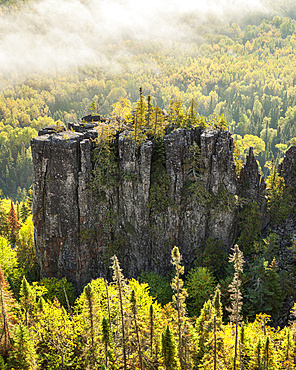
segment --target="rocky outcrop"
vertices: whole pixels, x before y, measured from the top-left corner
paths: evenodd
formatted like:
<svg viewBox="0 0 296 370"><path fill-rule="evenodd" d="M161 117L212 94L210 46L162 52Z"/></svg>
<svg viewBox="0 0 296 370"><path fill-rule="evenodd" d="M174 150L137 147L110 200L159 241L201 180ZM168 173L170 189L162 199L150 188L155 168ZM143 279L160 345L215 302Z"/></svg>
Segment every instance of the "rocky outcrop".
<svg viewBox="0 0 296 370"><path fill-rule="evenodd" d="M253 148L250 148L248 156L247 156L245 165L242 167L238 183L239 195L242 197L258 201L265 195L265 190L266 186L265 181L263 177L259 172L258 165L253 152Z"/></svg>
<svg viewBox="0 0 296 370"><path fill-rule="evenodd" d="M279 164L279 174L284 178L286 186L290 187L291 188L296 188L296 146L292 146L285 154L283 161Z"/></svg>
<svg viewBox="0 0 296 370"><path fill-rule="evenodd" d="M175 245L179 246L183 259L183 263L188 267L192 266L198 249L208 237L216 238L222 240L226 250L232 247L238 235L237 215L238 211L237 197L242 191L242 183L249 182L248 195L257 197L263 189L262 181L254 164L254 160L251 152L244 170L241 182L237 180L233 158L233 142L230 133L226 131L203 131L199 129L179 129L167 134L161 142L146 141L140 145L136 145L126 132L119 134L116 147L117 184L106 191L105 198L101 199L90 186L94 164L92 160L93 141L97 134L91 123L86 123L82 126L72 125L73 131L56 132L52 130L43 130L40 135L31 141L34 170L34 189L33 212L37 256L41 276L65 276L80 289L93 278L109 275L109 259L113 254L117 253L126 277L136 277L141 271L146 270L164 273L170 268L170 250Z"/></svg>

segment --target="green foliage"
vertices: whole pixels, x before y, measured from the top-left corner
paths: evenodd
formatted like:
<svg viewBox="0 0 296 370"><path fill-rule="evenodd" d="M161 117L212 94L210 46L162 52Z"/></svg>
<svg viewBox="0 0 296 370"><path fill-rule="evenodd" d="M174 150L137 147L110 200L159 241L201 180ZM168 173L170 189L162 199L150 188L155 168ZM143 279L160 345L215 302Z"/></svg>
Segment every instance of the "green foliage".
<svg viewBox="0 0 296 370"><path fill-rule="evenodd" d="M17 257L17 252L14 248L13 249L9 243L9 241L2 237L0 237L0 264L6 277L8 278L11 283L12 287L17 287L19 283L20 278L20 274L19 265Z"/></svg>
<svg viewBox="0 0 296 370"><path fill-rule="evenodd" d="M21 306L24 311L24 316L25 316L24 320L24 324L25 324L27 328L29 324L29 317L32 313L34 306L36 302L36 298L33 289L32 289L24 276L21 283L19 295L20 295L20 302Z"/></svg>
<svg viewBox="0 0 296 370"><path fill-rule="evenodd" d="M177 356L177 351L175 341L168 325L166 329L163 333L162 336L162 348L163 362L166 370L176 370L180 368L180 365Z"/></svg>
<svg viewBox="0 0 296 370"><path fill-rule="evenodd" d="M29 281L36 281L38 277L37 264L35 249L34 240L34 227L32 217L28 217L25 221L21 227L19 231L18 244L17 253L17 257L19 264L21 267L23 272Z"/></svg>
<svg viewBox="0 0 296 370"><path fill-rule="evenodd" d="M9 368L13 369L32 370L38 369L37 362L37 357L35 349L35 344L31 337L29 332L26 326L21 323L17 327L15 333L14 332L13 348L10 354L8 362Z"/></svg>
<svg viewBox="0 0 296 370"><path fill-rule="evenodd" d="M170 181L168 176L166 172L165 159L165 148L163 138L161 138L156 140L154 150L152 155L151 176L151 183L149 191L149 195L148 204L150 212L152 216L160 215L165 212L166 212L168 207L172 205L172 201L169 196L170 186Z"/></svg>
<svg viewBox="0 0 296 370"><path fill-rule="evenodd" d="M183 192L183 196L187 204L193 206L198 204L204 206L209 204L211 200L211 194L206 190L204 181L203 176L204 170L201 157L200 148L195 141L189 148L187 152L186 160L183 166L186 176L186 180Z"/></svg>
<svg viewBox="0 0 296 370"><path fill-rule="evenodd" d="M10 210L8 216L9 235L9 242L15 245L17 241L18 237L18 231L20 227L20 223L17 217L12 200Z"/></svg>
<svg viewBox="0 0 296 370"><path fill-rule="evenodd" d="M251 202L244 206L239 213L239 224L241 232L239 237L238 242L244 254L247 256L254 252L254 242L258 241L262 226L261 212L259 206L257 202Z"/></svg>
<svg viewBox="0 0 296 370"><path fill-rule="evenodd" d="M198 316L202 307L207 300L211 297L214 292L215 284L215 279L212 274L210 270L205 267L197 267L189 271L187 275L185 285L187 290L188 296L186 301L187 305L188 312L190 316Z"/></svg>
<svg viewBox="0 0 296 370"><path fill-rule="evenodd" d="M149 285L150 291L151 296L156 298L158 302L159 303L163 305L167 304L168 303L172 300L172 291L170 283L170 279L168 277L160 275L156 273L148 272L142 272L138 279L140 283L146 283Z"/></svg>
<svg viewBox="0 0 296 370"><path fill-rule="evenodd" d="M218 281L225 278L227 273L228 265L228 254L225 250L225 247L222 241L218 239L214 239L210 237L205 240L205 241L201 247L197 251L197 258L195 262L197 266L202 266L207 268Z"/></svg>
<svg viewBox="0 0 296 370"><path fill-rule="evenodd" d="M96 145L92 153L92 159L93 167L91 183L91 188L95 191L98 196L99 200L103 201L107 201L107 193L115 187L118 186L118 173L117 158L115 140L116 142L115 132L115 128L111 128L106 126L98 127L98 137L96 140Z"/></svg>
<svg viewBox="0 0 296 370"><path fill-rule="evenodd" d="M280 283L280 277L277 271L277 266L274 258L270 264L262 258L258 258L251 266L250 271L251 279L253 282L252 286L248 290L246 296L251 302L255 309L255 313L265 312L270 315L273 319L277 319L281 306L282 308L283 301L285 294Z"/></svg>
<svg viewBox="0 0 296 370"><path fill-rule="evenodd" d="M41 368L49 368L55 370L66 368L67 366L71 366L73 360L76 340L78 335L73 324L73 322L65 310L55 298L54 301L49 303L45 303L43 310L36 315L36 320L35 329L39 335L38 341L36 347Z"/></svg>
<svg viewBox="0 0 296 370"><path fill-rule="evenodd" d="M232 248L232 253L229 257L229 262L234 264L234 276L232 281L229 287L230 298L231 302L231 306L226 308L230 313L229 317L230 321L235 324L235 341L233 363L233 369L236 370L236 366L238 355L238 327L242 320L241 312L243 301L242 303L243 298L240 287L241 285L241 278L240 276L243 272L243 265L244 261L243 254L240 250L237 244Z"/></svg>
<svg viewBox="0 0 296 370"><path fill-rule="evenodd" d="M12 296L11 292L10 292L8 284L4 276L3 271L0 264L0 354L3 358L7 358L11 347L12 339L12 334L15 324L15 312L16 304L15 300Z"/></svg>
<svg viewBox="0 0 296 370"><path fill-rule="evenodd" d="M73 284L67 281L66 278L59 279L55 278L43 278L38 282L38 286L46 288L46 293L43 298L49 301L53 301L55 297L56 297L63 307L68 308L67 300L65 295L65 291L68 299L71 306L73 305L76 297L76 292Z"/></svg>
<svg viewBox="0 0 296 370"><path fill-rule="evenodd" d="M270 214L272 224L277 224L286 219L288 215L292 209L292 197L288 190L285 186L285 182L283 177L279 176L274 162L273 160L271 171L268 177L266 182L268 191L268 210Z"/></svg>

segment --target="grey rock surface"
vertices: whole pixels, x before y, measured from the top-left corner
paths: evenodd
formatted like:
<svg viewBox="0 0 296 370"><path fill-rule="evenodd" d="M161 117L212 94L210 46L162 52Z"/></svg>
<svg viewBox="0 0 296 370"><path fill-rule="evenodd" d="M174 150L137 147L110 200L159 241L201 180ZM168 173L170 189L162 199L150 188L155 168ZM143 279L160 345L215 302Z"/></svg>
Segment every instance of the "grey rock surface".
<svg viewBox="0 0 296 370"><path fill-rule="evenodd" d="M151 192L153 182L165 180L154 176L156 152L155 143L149 140L137 146L125 133L119 134L117 148L118 186L108 189L105 200L101 200L90 186L93 166L92 159L93 141L96 136L96 130L91 126L89 130L83 130L48 133L34 138L31 143L34 169L33 204L33 215L35 230L35 242L41 277L65 277L80 290L93 278L110 275L109 262L111 255L117 254L126 277L136 277L144 270L164 273L170 269L170 251L175 244L179 247L186 267L192 266L199 248L208 237L216 238L222 240L226 251L231 249L239 233L237 220L238 206L235 199L242 190L237 178L233 158L233 139L228 131L203 131L199 129L178 129L165 135L163 143L165 154L163 162L164 174L169 183L165 208L158 212L151 212ZM243 175L244 181L249 181L248 195L258 197L258 192L263 191L261 180L250 153ZM201 168L194 181L189 175L186 166L190 151L194 144L199 147ZM192 197L187 197L191 185L195 186ZM165 199L159 198L159 203Z"/></svg>

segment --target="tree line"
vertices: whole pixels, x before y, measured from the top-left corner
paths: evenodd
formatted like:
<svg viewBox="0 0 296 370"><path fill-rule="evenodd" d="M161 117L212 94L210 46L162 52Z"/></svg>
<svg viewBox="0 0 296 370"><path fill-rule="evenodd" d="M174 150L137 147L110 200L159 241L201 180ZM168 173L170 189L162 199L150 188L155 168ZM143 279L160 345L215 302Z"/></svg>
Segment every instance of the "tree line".
<svg viewBox="0 0 296 370"><path fill-rule="evenodd" d="M150 103L168 112L171 104L184 106L185 111L189 110L193 101L197 112L206 118L214 114L218 116L224 115L229 129L235 136L242 160L245 158L249 145L253 145L255 154L263 172L269 174L268 163L273 157L280 159L287 148L294 143L295 93L295 19L275 16L271 19L266 19L257 25L249 25L243 28L236 24L231 24L221 27L211 33L203 33L203 44L190 43L187 50L181 50L177 44L173 47L162 48L158 46L137 42L113 45L118 51L127 45L131 50L130 63L138 67L132 73L127 60L119 61L121 73L106 71L98 66L86 66L74 68L67 74L43 75L28 76L18 83L11 83L8 77L0 76L4 88L0 95L0 151L6 154L0 160L1 188L5 196L21 201L17 194L18 190L29 189L32 170L28 148L30 140L42 126L53 124L59 120L64 123L78 119L91 112L94 103L102 116L113 117L119 113L124 114L125 106L121 109L117 103L123 100L134 111L138 100L138 92L140 85L144 95L150 96Z"/></svg>
<svg viewBox="0 0 296 370"><path fill-rule="evenodd" d="M148 284L125 279L116 256L111 258L111 268L113 272L113 280L109 282L102 278L91 281L71 306L65 282L59 287L64 296L63 305L56 296L46 300L47 287L29 283L23 276L17 298L12 295L2 269L0 269L0 314L1 326L0 349L0 369L186 369L292 369L296 368L295 335L295 322L281 329L269 326L270 316L262 313L257 315L254 321L244 321L242 314L242 276L245 260L239 248L236 244L229 255L229 263L233 266L234 272L228 287L230 295L229 304L224 308L221 302L221 291L219 286L208 296L197 316L189 316L186 303L187 290L182 279L184 268L181 263L182 257L178 248L174 247L171 252L171 258L174 274L171 284L173 295L169 303L162 305L150 295ZM223 319L223 312L227 314L227 320ZM295 305L291 313L296 314Z"/></svg>

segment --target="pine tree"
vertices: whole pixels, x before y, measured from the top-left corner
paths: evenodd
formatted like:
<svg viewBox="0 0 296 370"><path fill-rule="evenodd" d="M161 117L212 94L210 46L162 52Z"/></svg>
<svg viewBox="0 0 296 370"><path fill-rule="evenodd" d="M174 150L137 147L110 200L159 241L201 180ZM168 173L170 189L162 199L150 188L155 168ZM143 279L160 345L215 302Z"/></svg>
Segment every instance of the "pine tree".
<svg viewBox="0 0 296 370"><path fill-rule="evenodd" d="M12 296L9 290L8 285L3 273L1 266L0 267L0 310L1 314L0 319L0 355L6 358L11 347L11 332L14 326L15 321L13 315L13 311L15 307L15 301Z"/></svg>
<svg viewBox="0 0 296 370"><path fill-rule="evenodd" d="M133 318L135 327L137 344L138 350L139 362L139 366L141 370L143 369L142 357L141 348L140 334L138 325L137 312L137 302L135 292L136 291L132 290L131 295L130 302L131 302Z"/></svg>
<svg viewBox="0 0 296 370"><path fill-rule="evenodd" d="M198 334L198 352L196 358L197 365L199 365L209 348L207 344L209 340L211 331L212 331L212 323L213 319L212 314L212 302L209 300L204 303L204 304L199 316L196 320L195 327L196 331Z"/></svg>
<svg viewBox="0 0 296 370"><path fill-rule="evenodd" d="M218 369L217 368L217 363L218 359L217 352L217 332L220 327L221 329L222 323L222 316L223 316L221 300L221 292L219 288L219 286L217 286L215 292L212 303L212 305L214 313L213 323L214 341L214 370Z"/></svg>
<svg viewBox="0 0 296 370"><path fill-rule="evenodd" d="M212 305L213 303L213 309L214 307L216 318L218 328L219 327L222 325L223 313L221 299L221 294L220 287L221 286L217 285L214 295Z"/></svg>
<svg viewBox="0 0 296 370"><path fill-rule="evenodd" d="M276 224L285 219L291 210L292 208L292 197L288 190L285 186L285 181L283 177L279 176L274 158L272 160L270 174L268 177L266 182L268 194L268 210L271 217L271 222Z"/></svg>
<svg viewBox="0 0 296 370"><path fill-rule="evenodd" d="M10 354L9 361L8 361L10 368L26 370L32 370L37 369L36 353L34 346L34 342L30 336L27 327L20 323L16 330L13 341L13 348Z"/></svg>
<svg viewBox="0 0 296 370"><path fill-rule="evenodd" d="M25 314L25 325L27 328L29 323L28 320L29 314L31 313L35 303L35 296L33 291L25 276L23 276L19 294L20 294L20 302L22 307L23 307Z"/></svg>
<svg viewBox="0 0 296 370"><path fill-rule="evenodd" d="M182 337L182 330L184 322L185 311L186 309L185 300L187 296L187 291L183 288L184 282L180 277L184 272L184 266L181 266L181 261L182 257L179 251L178 247L175 246L172 250L171 254L171 258L172 258L171 262L175 268L176 274L172 281L171 287L176 293L173 298L176 304L177 311L178 315L178 335L179 339L178 348L178 354L182 367L183 365L183 360Z"/></svg>
<svg viewBox="0 0 296 370"><path fill-rule="evenodd" d="M124 370L127 370L127 364L126 345L125 326L124 317L123 296L123 288L125 284L124 278L122 272L122 271L119 265L119 262L116 255L114 255L111 259L113 263L111 267L113 271L113 280L115 283L117 287L120 304L121 319L122 325L122 338L123 354Z"/></svg>
<svg viewBox="0 0 296 370"><path fill-rule="evenodd" d="M86 298L88 309L90 325L91 348L91 359L92 365L94 365L96 361L95 351L94 338L94 317L93 298L93 294L91 284L87 284L89 285L85 286L84 291Z"/></svg>
<svg viewBox="0 0 296 370"><path fill-rule="evenodd" d="M0 354L0 370L7 370L7 364L5 364L5 362L2 356Z"/></svg>
<svg viewBox="0 0 296 370"><path fill-rule="evenodd" d="M107 305L108 313L109 323L111 334L112 332L111 317L110 302L109 293L108 284L107 280L104 279L105 288L106 294Z"/></svg>
<svg viewBox="0 0 296 370"><path fill-rule="evenodd" d="M177 355L177 351L175 341L173 335L170 330L169 326L167 326L165 330L162 334L162 350L163 362L166 370L176 370L180 368L180 366Z"/></svg>
<svg viewBox="0 0 296 370"><path fill-rule="evenodd" d="M230 263L234 262L234 270L235 268L234 276L232 282L229 286L230 298L231 302L231 306L226 309L231 313L229 317L231 321L235 323L235 337L234 370L236 370L237 355L238 343L238 328L241 321L242 317L240 313L242 308L242 295L240 289L241 282L240 275L243 271L243 265L244 261L243 254L240 250L237 244L232 248L233 254L230 255L229 260Z"/></svg>
<svg viewBox="0 0 296 370"><path fill-rule="evenodd" d="M134 115L134 138L136 143L140 142L145 141L146 136L144 132L144 130L146 126L146 118L147 104L144 99L142 87L140 87L139 90L139 98L136 105Z"/></svg>
<svg viewBox="0 0 296 370"><path fill-rule="evenodd" d="M281 354L282 360L281 358L282 365L281 365L284 370L284 368L290 370L294 368L293 366L295 353L295 342L292 335L290 328L284 328L283 333L284 331L284 337L282 343Z"/></svg>
<svg viewBox="0 0 296 370"><path fill-rule="evenodd" d="M110 326L108 320L104 317L103 316L102 323L102 340L104 347L105 363L105 367L108 368L108 358L110 358L112 362L113 363L114 361L112 354L112 346L111 339ZM113 369L113 364L110 367L112 366Z"/></svg>
<svg viewBox="0 0 296 370"><path fill-rule="evenodd" d="M261 351L262 347L262 343L260 337L254 347L253 352L253 357L251 361L251 369L257 370L261 370L262 368Z"/></svg>
<svg viewBox="0 0 296 370"><path fill-rule="evenodd" d="M20 223L17 217L12 200L11 201L11 205L10 210L8 216L9 234L9 239L12 244L16 244L18 233L18 231L20 227Z"/></svg>
<svg viewBox="0 0 296 370"><path fill-rule="evenodd" d="M154 326L154 319L153 306L151 303L149 311L150 323L150 348L151 360L153 357L153 342Z"/></svg>
<svg viewBox="0 0 296 370"><path fill-rule="evenodd" d="M20 208L20 219L22 223L24 223L30 214L31 212L29 207L27 203L28 202L22 202Z"/></svg>

